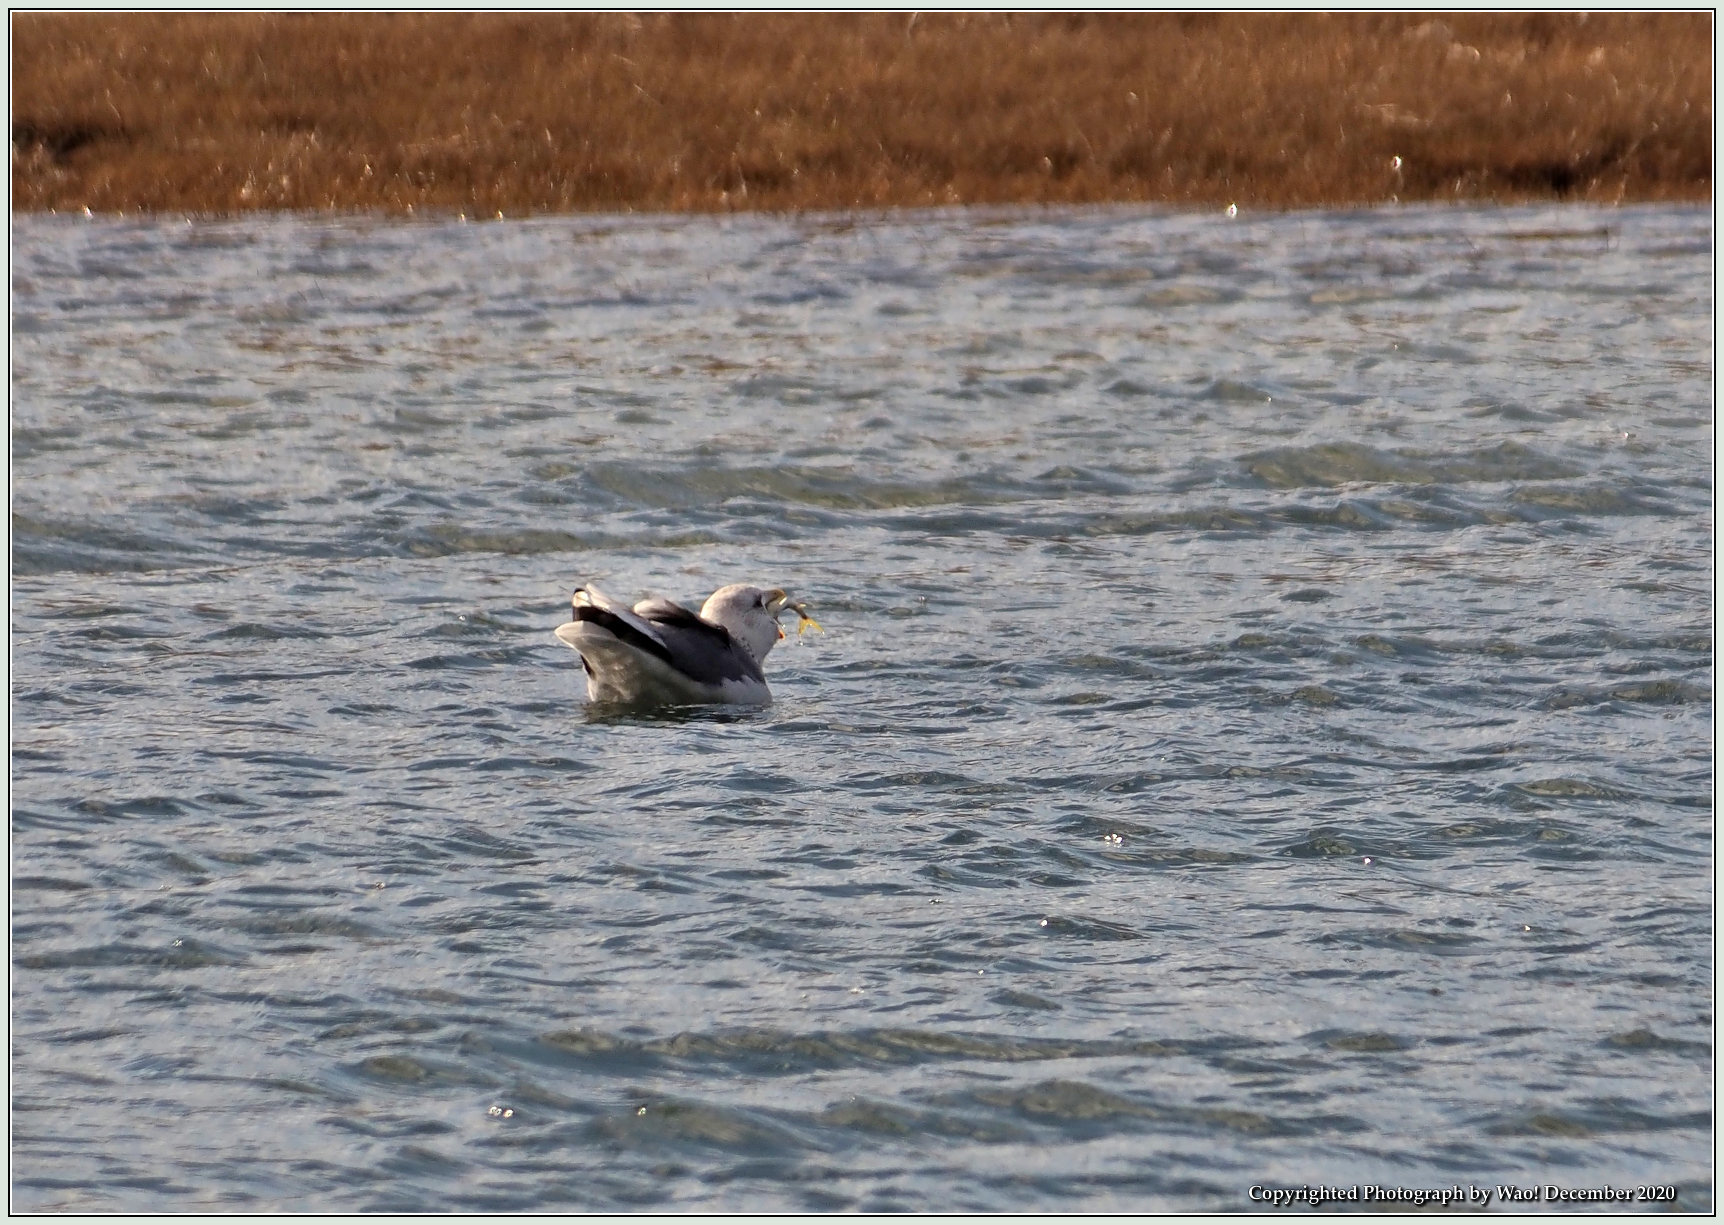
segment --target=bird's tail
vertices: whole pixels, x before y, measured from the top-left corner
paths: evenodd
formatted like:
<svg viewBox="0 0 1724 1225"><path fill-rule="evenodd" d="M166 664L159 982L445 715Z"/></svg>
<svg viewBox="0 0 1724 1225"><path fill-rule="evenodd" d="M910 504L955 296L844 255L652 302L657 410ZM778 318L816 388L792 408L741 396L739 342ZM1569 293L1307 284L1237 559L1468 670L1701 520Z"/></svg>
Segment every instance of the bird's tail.
<svg viewBox="0 0 1724 1225"><path fill-rule="evenodd" d="M569 628L577 626L592 626L603 629L620 641L662 657L666 656L666 646L663 638L654 626L625 605L590 584L575 590L572 601L573 620ZM572 645L575 633L564 635L559 627L558 637Z"/></svg>

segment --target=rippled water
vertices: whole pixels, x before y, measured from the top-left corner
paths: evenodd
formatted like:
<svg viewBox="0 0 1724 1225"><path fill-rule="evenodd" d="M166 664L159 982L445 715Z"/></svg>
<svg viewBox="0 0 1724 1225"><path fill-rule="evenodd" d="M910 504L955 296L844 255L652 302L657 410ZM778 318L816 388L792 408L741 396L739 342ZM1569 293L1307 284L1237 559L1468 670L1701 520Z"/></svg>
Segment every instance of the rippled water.
<svg viewBox="0 0 1724 1225"><path fill-rule="evenodd" d="M1251 1185L1676 1184L1682 1208L1711 1208L1711 229L1703 209L1196 216L1118 212L397 224L281 218L222 223L14 218L12 419L12 1203L26 1209L1244 1209ZM551 637L577 581L691 601L739 578L790 587L826 625L769 658L775 706L644 718L588 714L578 659Z"/></svg>

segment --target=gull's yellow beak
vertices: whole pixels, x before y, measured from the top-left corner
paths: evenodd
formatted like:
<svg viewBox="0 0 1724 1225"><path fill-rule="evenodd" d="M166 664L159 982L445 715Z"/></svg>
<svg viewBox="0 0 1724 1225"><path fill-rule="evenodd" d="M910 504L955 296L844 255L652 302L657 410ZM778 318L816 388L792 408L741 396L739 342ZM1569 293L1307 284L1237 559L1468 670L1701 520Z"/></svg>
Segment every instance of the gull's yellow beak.
<svg viewBox="0 0 1724 1225"><path fill-rule="evenodd" d="M783 589L774 589L766 593L764 606L769 615L775 619L781 615L788 600L788 594ZM777 634L777 640L782 641L787 637L781 626L776 626Z"/></svg>

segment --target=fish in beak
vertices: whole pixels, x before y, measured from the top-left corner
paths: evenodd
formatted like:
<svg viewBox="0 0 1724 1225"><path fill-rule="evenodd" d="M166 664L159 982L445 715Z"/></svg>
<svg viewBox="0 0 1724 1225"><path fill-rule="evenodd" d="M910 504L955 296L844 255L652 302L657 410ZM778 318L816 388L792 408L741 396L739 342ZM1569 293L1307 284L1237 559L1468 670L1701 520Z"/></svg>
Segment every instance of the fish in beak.
<svg viewBox="0 0 1724 1225"><path fill-rule="evenodd" d="M781 589L775 589L768 594L766 609L775 619L787 610L795 613L798 618L797 632L799 636L809 627L824 633L823 627L806 611L806 604L802 602L792 602L786 592ZM779 639L783 640L786 636L781 626L778 631Z"/></svg>

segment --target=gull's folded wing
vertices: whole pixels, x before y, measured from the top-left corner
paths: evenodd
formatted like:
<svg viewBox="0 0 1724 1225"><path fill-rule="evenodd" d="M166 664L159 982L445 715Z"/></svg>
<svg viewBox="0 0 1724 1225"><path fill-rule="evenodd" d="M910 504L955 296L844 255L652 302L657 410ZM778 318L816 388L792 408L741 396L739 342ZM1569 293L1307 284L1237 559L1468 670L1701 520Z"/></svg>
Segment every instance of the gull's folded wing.
<svg viewBox="0 0 1724 1225"><path fill-rule="evenodd" d="M649 625L666 650L662 658L680 673L701 684L718 685L728 681L755 681L765 684L761 667L727 630L703 619L689 609L660 597L637 602L632 612Z"/></svg>
<svg viewBox="0 0 1724 1225"><path fill-rule="evenodd" d="M656 656L669 662L666 642L652 623L591 585L575 590L572 605L574 623L595 625L605 630L618 640L634 648Z"/></svg>

